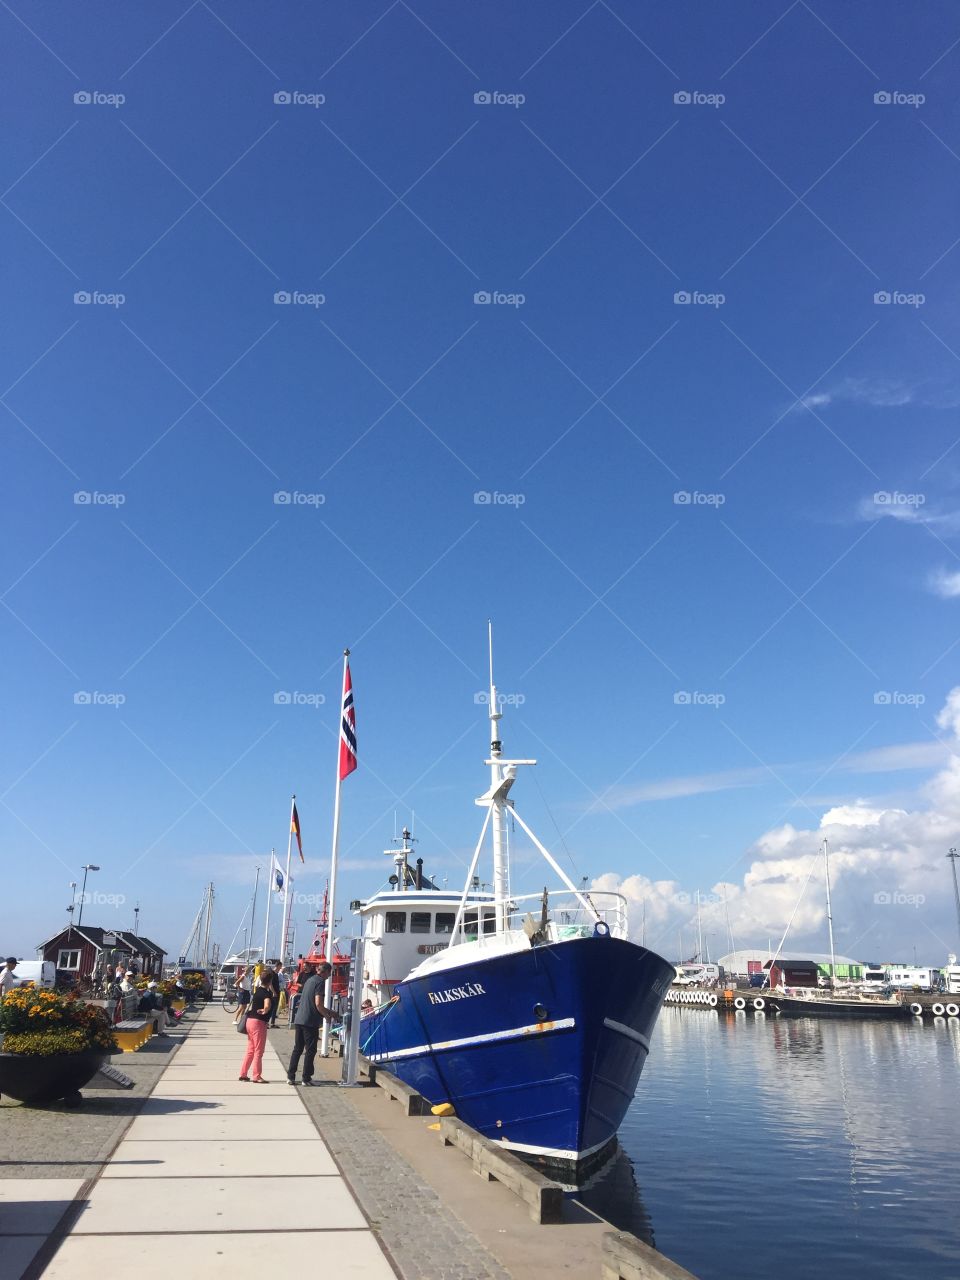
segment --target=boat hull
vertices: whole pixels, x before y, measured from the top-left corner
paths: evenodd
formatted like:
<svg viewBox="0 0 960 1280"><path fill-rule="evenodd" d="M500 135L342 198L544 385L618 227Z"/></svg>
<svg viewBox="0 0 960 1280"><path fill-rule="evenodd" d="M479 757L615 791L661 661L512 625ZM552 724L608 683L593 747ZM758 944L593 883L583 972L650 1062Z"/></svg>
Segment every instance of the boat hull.
<svg viewBox="0 0 960 1280"><path fill-rule="evenodd" d="M593 936L533 947L411 977L395 988L400 1000L367 1016L361 1023L361 1053L393 1073L435 1105L450 1102L461 1119L483 1135L525 1155L552 1163L579 1164L611 1142L633 1097L649 1048L649 1041L675 969L652 951L610 936Z"/></svg>
<svg viewBox="0 0 960 1280"><path fill-rule="evenodd" d="M912 1017L909 1006L900 1004L884 1004L867 1001L836 1001L770 996L769 1006L782 1015L881 1020L903 1020Z"/></svg>

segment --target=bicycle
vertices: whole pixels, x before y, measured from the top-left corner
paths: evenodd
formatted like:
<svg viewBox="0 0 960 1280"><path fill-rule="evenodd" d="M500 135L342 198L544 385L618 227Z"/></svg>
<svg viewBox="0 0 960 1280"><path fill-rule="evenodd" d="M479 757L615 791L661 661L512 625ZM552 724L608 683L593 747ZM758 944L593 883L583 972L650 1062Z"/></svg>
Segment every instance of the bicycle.
<svg viewBox="0 0 960 1280"><path fill-rule="evenodd" d="M221 1003L223 1009L228 1012L234 1012L239 1004L238 988L234 987L226 990L223 996Z"/></svg>

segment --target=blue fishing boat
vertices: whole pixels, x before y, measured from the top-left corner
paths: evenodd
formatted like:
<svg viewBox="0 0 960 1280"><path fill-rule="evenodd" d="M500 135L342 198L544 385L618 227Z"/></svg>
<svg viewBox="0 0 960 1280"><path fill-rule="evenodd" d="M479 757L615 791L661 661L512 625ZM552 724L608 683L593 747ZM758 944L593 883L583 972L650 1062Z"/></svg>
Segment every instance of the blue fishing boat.
<svg viewBox="0 0 960 1280"><path fill-rule="evenodd" d="M610 1147L635 1092L662 1003L676 970L662 956L629 940L626 903L621 894L576 886L522 818L509 796L519 769L536 761L504 757L498 729L503 714L493 678L492 639L488 712L491 725L490 785L476 803L487 811L462 893L450 893L423 875L422 859L411 867L411 836L405 829L400 848L388 851L397 862L390 888L355 906L363 920L365 966L360 1051L372 1062L394 1073L434 1104L450 1103L464 1123L522 1156L579 1174ZM511 893L508 815L544 857L563 887L521 897ZM489 828L492 835L493 888L483 887L476 870Z"/></svg>

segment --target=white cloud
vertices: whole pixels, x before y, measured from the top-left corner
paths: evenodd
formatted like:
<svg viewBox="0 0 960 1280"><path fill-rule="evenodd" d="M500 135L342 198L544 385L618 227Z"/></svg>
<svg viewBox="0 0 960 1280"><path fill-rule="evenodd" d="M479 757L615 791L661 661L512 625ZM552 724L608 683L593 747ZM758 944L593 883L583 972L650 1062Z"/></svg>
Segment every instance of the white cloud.
<svg viewBox="0 0 960 1280"><path fill-rule="evenodd" d="M952 599L960 597L960 571L946 570L941 568L930 574L928 580L928 586L933 593L944 599Z"/></svg>
<svg viewBox="0 0 960 1280"><path fill-rule="evenodd" d="M825 951L825 909L821 848L824 837L829 841L837 951L864 958L908 958L916 944L923 962L942 964L949 950L958 950L946 852L960 841L960 689L951 690L937 723L950 738L951 752L937 744L941 769L920 791L920 808L899 808L854 798L825 811L817 827L805 830L785 823L764 833L746 853L751 862L739 883L719 882L709 887L701 912L703 932L714 939L711 948L714 957L728 950L728 927L737 946L765 946L769 935L776 944L796 907L789 944ZM631 905L632 936L638 938L642 902L646 903L646 944L675 957L678 928L690 939L695 914L694 891L676 881L652 881L641 874L620 878L609 873L595 880L596 888L620 889ZM874 758L875 767L904 767L902 757ZM919 756L923 744L907 744L906 757ZM797 909L802 886L812 871L811 881Z"/></svg>
<svg viewBox="0 0 960 1280"><path fill-rule="evenodd" d="M615 810L623 809L642 802L674 799L758 785L770 779L770 771L759 766L739 769L670 777L638 785L615 787L603 795L601 804L596 800L586 807L592 811L599 807Z"/></svg>
<svg viewBox="0 0 960 1280"><path fill-rule="evenodd" d="M823 407L837 401L864 404L874 407L889 408L916 405L920 407L940 409L957 407L959 392L952 386L937 386L924 382L909 382L903 379L875 377L847 377L829 388L809 394L796 404L796 410Z"/></svg>
<svg viewBox="0 0 960 1280"><path fill-rule="evenodd" d="M897 744L873 749L849 756L841 763L840 767L843 771L869 774L933 768L944 762L951 753L950 744L933 741Z"/></svg>

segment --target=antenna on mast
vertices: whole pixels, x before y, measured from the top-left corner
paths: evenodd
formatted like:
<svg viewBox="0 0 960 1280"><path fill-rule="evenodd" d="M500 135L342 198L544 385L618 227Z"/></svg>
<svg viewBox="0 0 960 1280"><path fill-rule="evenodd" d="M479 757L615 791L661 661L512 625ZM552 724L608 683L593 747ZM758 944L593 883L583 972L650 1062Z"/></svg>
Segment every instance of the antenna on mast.
<svg viewBox="0 0 960 1280"><path fill-rule="evenodd" d="M494 681L493 658L492 621L488 619L489 680L489 718L491 722L491 756L499 758L502 748L497 723L501 717L496 687Z"/></svg>

